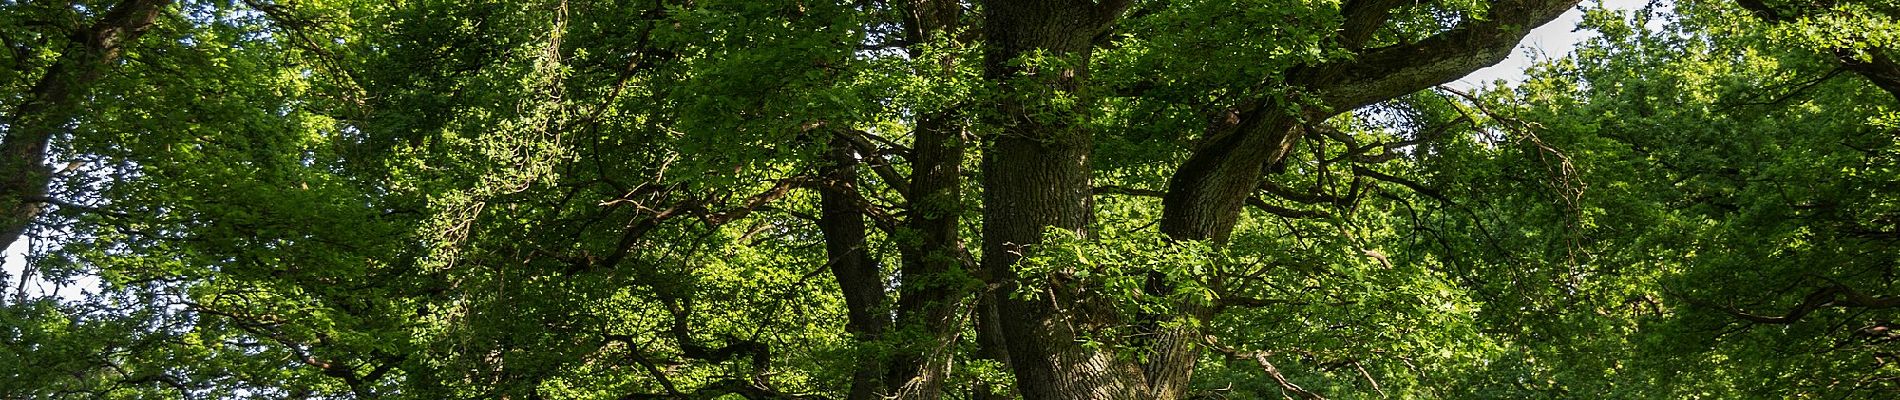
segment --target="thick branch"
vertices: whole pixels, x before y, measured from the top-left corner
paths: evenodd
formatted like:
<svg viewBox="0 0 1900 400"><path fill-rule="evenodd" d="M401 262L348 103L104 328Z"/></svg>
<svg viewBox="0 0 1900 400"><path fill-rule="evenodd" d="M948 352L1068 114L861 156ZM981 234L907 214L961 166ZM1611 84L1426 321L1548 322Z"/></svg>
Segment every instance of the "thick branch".
<svg viewBox="0 0 1900 400"><path fill-rule="evenodd" d="M1243 351L1222 345L1212 336L1206 336L1203 341L1209 347L1233 360L1243 360L1250 361L1261 367L1263 371L1279 385L1284 391L1291 392L1306 400L1325 400L1326 398L1318 393L1306 389L1292 382L1274 365L1268 359L1272 352L1258 351Z"/></svg>
<svg viewBox="0 0 1900 400"><path fill-rule="evenodd" d="M847 310L847 329L860 343L873 343L881 339L893 322L887 310L889 300L884 289L885 279L867 244L864 215L856 205L857 155L842 137L835 140L830 153L830 164L825 167L824 177L828 184L819 185L821 214L819 225L825 243L827 264L843 294ZM885 360L875 356L860 361L854 373L847 400L870 400L878 398L885 389Z"/></svg>
<svg viewBox="0 0 1900 400"><path fill-rule="evenodd" d="M889 162L877 162L865 162L879 178L885 182L890 189L896 192L905 199L911 199L909 188L904 183L908 181L904 176L895 170ZM880 152L876 144L866 138L877 137L864 131L851 130L838 132L838 137L866 158L876 157ZM899 152L899 156L903 156L904 152Z"/></svg>
<svg viewBox="0 0 1900 400"><path fill-rule="evenodd" d="M1420 194L1448 204L1456 204L1437 190L1427 186L1422 183L1376 171L1362 166L1355 165L1351 167L1355 174L1372 178L1378 180L1401 185L1406 187Z"/></svg>
<svg viewBox="0 0 1900 400"><path fill-rule="evenodd" d="M1837 57L1847 69L1855 72L1894 96L1896 100L1900 100L1900 62L1878 50L1868 50L1868 60L1861 60L1849 51L1843 50L1836 50Z"/></svg>
<svg viewBox="0 0 1900 400"><path fill-rule="evenodd" d="M1415 4L1412 0L1351 0L1341 6L1342 24L1339 36L1341 44L1350 49L1361 49L1389 18L1392 10L1407 4Z"/></svg>
<svg viewBox="0 0 1900 400"><path fill-rule="evenodd" d="M1492 3L1488 14L1481 20L1472 20L1458 27L1415 43L1390 46L1372 50L1355 59L1335 65L1324 66L1321 70L1338 71L1339 80L1318 87L1325 105L1337 111L1349 110L1453 81L1478 69L1501 62L1529 31L1554 19L1578 4L1580 0L1505 0Z"/></svg>
<svg viewBox="0 0 1900 400"><path fill-rule="evenodd" d="M1736 318L1762 324L1793 324L1813 312L1829 307L1875 309L1884 309L1900 307L1900 296L1886 295L1872 295L1864 293L1838 282L1831 282L1827 285L1804 297L1802 301L1783 315L1771 316L1749 313L1733 307L1722 306L1696 301L1714 307Z"/></svg>

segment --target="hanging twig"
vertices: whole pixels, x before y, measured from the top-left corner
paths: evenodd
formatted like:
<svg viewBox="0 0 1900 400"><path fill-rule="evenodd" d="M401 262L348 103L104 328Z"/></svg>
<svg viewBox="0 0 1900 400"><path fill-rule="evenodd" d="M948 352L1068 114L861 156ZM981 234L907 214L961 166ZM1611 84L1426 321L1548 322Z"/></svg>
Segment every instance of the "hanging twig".
<svg viewBox="0 0 1900 400"><path fill-rule="evenodd" d="M1293 393L1306 400L1325 400L1325 397L1317 393L1306 389L1292 382L1268 359L1273 353L1266 351L1257 351L1245 352L1221 345L1214 336L1203 336L1203 342L1211 349L1225 355L1230 359L1237 360L1248 360L1252 361L1262 368L1284 391Z"/></svg>

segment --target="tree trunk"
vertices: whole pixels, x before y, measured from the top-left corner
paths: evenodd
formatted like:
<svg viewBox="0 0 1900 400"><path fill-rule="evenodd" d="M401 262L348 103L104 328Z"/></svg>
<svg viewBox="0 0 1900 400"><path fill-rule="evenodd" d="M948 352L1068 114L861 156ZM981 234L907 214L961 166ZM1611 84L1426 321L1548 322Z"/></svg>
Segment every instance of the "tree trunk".
<svg viewBox="0 0 1900 400"><path fill-rule="evenodd" d="M42 211L52 172L44 163L50 141L70 123L78 111L78 103L92 85L121 55L126 44L135 40L153 25L161 11L171 0L124 0L114 5L92 27L73 33L68 46L33 86L26 100L5 118L8 128L0 147L0 248L6 247L23 235Z"/></svg>
<svg viewBox="0 0 1900 400"><path fill-rule="evenodd" d="M826 243L827 262L843 293L848 315L847 330L861 343L876 342L882 338L891 324L882 272L866 247L866 227L862 213L857 204L855 189L857 156L847 141L841 139L833 141L830 157L831 164L825 167L825 175L819 188L821 212L819 224ZM854 374L847 400L880 400L886 389L886 371L882 357L862 357Z"/></svg>
<svg viewBox="0 0 1900 400"><path fill-rule="evenodd" d="M910 341L899 346L893 384L898 385L893 393L907 399L935 399L941 397L942 381L947 375L950 339L960 327L957 307L970 291L963 281L959 219L961 212L961 164L964 159L960 128L944 120L942 115L932 115L920 120L913 154L916 160L910 188L912 213L907 225L918 235L914 246L905 246L900 276L901 295L898 302L899 329Z"/></svg>
<svg viewBox="0 0 1900 400"><path fill-rule="evenodd" d="M1258 106L1246 111L1237 111L1213 128L1204 142L1173 175L1163 199L1163 215L1160 224L1161 232L1176 240L1207 240L1217 243L1225 243L1231 235L1244 200L1253 195L1266 165L1283 160L1300 138L1293 129L1300 119L1281 111L1277 106Z"/></svg>
<svg viewBox="0 0 1900 400"><path fill-rule="evenodd" d="M995 362L1008 368L1008 361L1007 345L1001 325L1001 321L997 311L995 294L987 291L978 296L975 312L976 316L977 354L978 358ZM1001 390L990 382L981 381L976 384L972 398L976 400L1014 400L1014 396Z"/></svg>
<svg viewBox="0 0 1900 400"><path fill-rule="evenodd" d="M1298 119L1279 111L1280 107L1258 107L1217 124L1209 139L1173 176L1163 200L1163 215L1160 225L1161 232L1173 240L1206 240L1224 245L1236 226L1241 205L1252 195L1265 165L1282 161L1298 139L1293 125ZM1201 354L1199 347L1201 336L1198 326L1212 316L1214 308L1204 303L1175 304L1177 314L1156 316L1142 324L1153 327L1152 338L1144 347L1150 359L1145 366L1155 399L1180 399L1186 396L1189 382ZM1167 296L1173 292L1171 285L1158 276L1151 276L1147 290L1152 296ZM1278 134L1247 134L1255 131Z"/></svg>
<svg viewBox="0 0 1900 400"><path fill-rule="evenodd" d="M1013 1L985 1L985 77L1001 85L996 106L1000 133L985 150L983 163L984 209L983 273L996 285L997 311L1011 365L1021 394L1028 399L1135 399L1145 397L1147 386L1140 367L1132 361L1117 357L1111 346L1091 346L1080 342L1082 332L1117 326L1115 312L1092 305L1091 291L1061 284L1066 278L1061 270L1049 276L1019 276L1014 267L1026 249L1040 242L1047 228L1089 238L1092 212L1089 156L1093 137L1080 123L1089 106L1087 99L1072 99L1067 108L1051 105L1057 97L1081 96L1079 89L1088 76L1086 67L1094 39L1116 19L1126 3L1079 1L1026 2ZM1044 57L1031 63L1018 58L1027 55Z"/></svg>
<svg viewBox="0 0 1900 400"><path fill-rule="evenodd" d="M900 295L897 304L897 336L904 339L895 346L889 377L889 393L897 398L932 400L940 398L950 367L953 337L960 329L958 307L969 293L962 254L960 224L962 212L962 167L965 157L963 125L954 110L938 110L920 115L916 122L912 152L912 174L907 191L910 215L905 225L917 235L914 242L900 243L902 257L899 276ZM914 0L906 4L905 24L913 59L926 56L921 48L956 28L961 15L961 5L955 0ZM918 75L950 74L955 67L953 58L945 56L943 60L925 65L941 65L945 71L919 70Z"/></svg>

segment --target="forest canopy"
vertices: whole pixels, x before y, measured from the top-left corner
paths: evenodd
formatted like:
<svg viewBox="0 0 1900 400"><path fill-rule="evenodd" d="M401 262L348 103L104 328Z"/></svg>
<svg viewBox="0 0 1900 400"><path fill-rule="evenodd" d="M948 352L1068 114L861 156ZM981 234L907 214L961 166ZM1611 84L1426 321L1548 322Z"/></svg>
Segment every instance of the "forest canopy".
<svg viewBox="0 0 1900 400"><path fill-rule="evenodd" d="M1381 0L0 0L0 243L25 252L0 278L0 398L831 399L1883 398L1900 396L1900 3L1889 0L1655 0L1635 11L1572 0L1411 1ZM1445 85L1508 57L1529 32L1581 7L1586 40L1574 52L1533 65L1522 80L1462 89Z"/></svg>

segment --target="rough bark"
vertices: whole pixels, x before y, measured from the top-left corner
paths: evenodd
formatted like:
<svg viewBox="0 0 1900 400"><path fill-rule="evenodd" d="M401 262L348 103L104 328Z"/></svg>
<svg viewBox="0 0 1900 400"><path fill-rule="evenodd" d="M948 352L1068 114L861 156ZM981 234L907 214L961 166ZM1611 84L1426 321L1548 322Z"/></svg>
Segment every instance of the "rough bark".
<svg viewBox="0 0 1900 400"><path fill-rule="evenodd" d="M0 140L0 248L4 248L21 237L42 211L52 172L45 162L49 144L70 122L79 110L78 104L92 85L119 59L125 47L149 29L170 0L124 0L114 5L91 26L72 34L67 47L31 88L26 100L5 116L5 138Z"/></svg>
<svg viewBox="0 0 1900 400"><path fill-rule="evenodd" d="M936 399L941 397L951 361L949 344L960 327L958 308L969 292L965 283L960 231L962 170L964 160L963 125L954 110L938 110L920 115L917 121L911 155L912 167L907 200L911 208L905 226L917 235L914 242L901 243L900 294L897 304L897 331L907 339L895 347L889 378L891 396L904 399ZM942 38L956 27L961 16L961 4L948 0L914 0L905 5L905 22L912 58L924 57L922 45ZM945 56L916 72L921 75L948 74L955 66L953 57ZM928 70L930 66L941 66L944 71Z"/></svg>
<svg viewBox="0 0 1900 400"><path fill-rule="evenodd" d="M1478 69L1494 65L1506 58L1519 42L1533 29L1549 22L1577 5L1579 0L1505 0L1492 3L1484 19L1468 21L1455 28L1417 42L1369 49L1356 58L1321 66L1307 80L1306 87L1319 94L1327 117L1453 81Z"/></svg>
<svg viewBox="0 0 1900 400"><path fill-rule="evenodd" d="M868 250L864 217L857 204L855 189L857 156L843 139L834 141L823 181L819 186L821 213L819 225L826 244L827 263L842 291L847 309L847 330L861 342L875 342L883 337L891 323L882 272ZM879 357L863 357L854 375L847 399L856 400L880 399L886 389L884 361Z"/></svg>
<svg viewBox="0 0 1900 400"><path fill-rule="evenodd" d="M916 161L911 183L911 217L906 224L917 235L915 245L904 246L900 277L901 296L898 301L899 330L910 340L898 347L893 372L893 394L905 399L935 399L941 397L943 379L947 376L949 363L948 343L958 328L958 306L970 291L964 283L959 217L961 213L961 164L964 158L960 127L943 120L944 116L927 116L919 122L916 144L913 149Z"/></svg>
<svg viewBox="0 0 1900 400"><path fill-rule="evenodd" d="M1294 130L1297 119L1270 107L1251 110L1250 115L1235 114L1218 123L1217 137L1180 167L1163 198L1164 212L1160 230L1171 238L1179 240L1210 240L1216 243L1225 243L1234 228L1240 207L1250 196L1264 164L1277 161L1290 151L1298 136ZM1176 304L1178 314L1153 316L1142 324L1156 328L1146 346L1150 360L1145 366L1155 399L1180 399L1186 396L1189 382L1201 354L1198 344L1201 336L1198 326L1212 316L1214 309L1206 304ZM1172 293L1172 288L1158 276L1150 276L1149 288L1151 294L1162 296ZM1258 150L1250 152L1211 151L1216 148ZM1242 132L1267 132L1276 134L1247 135ZM1199 180L1188 181L1181 177L1195 177Z"/></svg>
<svg viewBox="0 0 1900 400"><path fill-rule="evenodd" d="M1007 346L997 309L995 294L988 292L979 294L975 310L976 316L975 332L977 336L977 358L993 361L1008 368L1008 359ZM979 400L1008 400L1016 398L990 382L980 381L975 386L972 398Z"/></svg>
<svg viewBox="0 0 1900 400"><path fill-rule="evenodd" d="M985 76L1001 85L996 112L1000 132L983 154L984 208L983 272L996 286L997 314L1019 391L1027 399L1133 399L1145 397L1147 385L1138 364L1117 357L1109 346L1086 346L1080 341L1084 332L1116 325L1114 312L1091 306L1090 291L1079 289L1058 270L1047 276L1019 276L1014 267L1025 249L1040 242L1047 228L1089 237L1092 214L1089 158L1092 144L1091 132L1076 122L1090 103L1084 98L1068 103L1070 108L1051 107L1041 102L1059 96L1077 96L1088 75L1086 66L1093 42L1127 6L1123 2L1057 1L996 1L984 2ZM1063 61L1028 67L1019 57L1033 54Z"/></svg>
<svg viewBox="0 0 1900 400"><path fill-rule="evenodd" d="M1243 112L1231 112L1213 125L1197 150L1173 174L1163 201L1163 216L1160 226L1162 232L1177 240L1209 240L1221 244L1227 241L1236 223L1240 207L1256 186L1264 165L1283 159L1300 137L1292 130L1300 120L1296 116L1288 115L1275 106L1257 105Z"/></svg>

